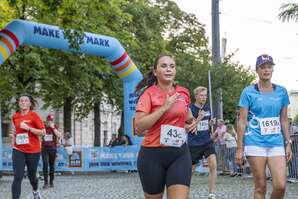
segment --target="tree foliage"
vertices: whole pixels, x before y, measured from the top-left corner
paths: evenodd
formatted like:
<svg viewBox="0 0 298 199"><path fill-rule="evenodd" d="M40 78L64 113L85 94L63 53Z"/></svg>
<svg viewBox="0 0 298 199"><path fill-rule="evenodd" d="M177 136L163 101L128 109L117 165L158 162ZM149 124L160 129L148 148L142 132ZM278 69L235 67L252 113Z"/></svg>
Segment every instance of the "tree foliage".
<svg viewBox="0 0 298 199"><path fill-rule="evenodd" d="M286 3L288 4L283 4L280 9L281 12L280 12L278 16L281 20L286 21L295 20L297 23L298 19L298 4L296 3Z"/></svg>
<svg viewBox="0 0 298 199"><path fill-rule="evenodd" d="M208 69L212 74L212 84L214 90L220 86L223 90L224 110L225 117L229 118L235 115L238 100L242 89L253 80L254 76L241 66L230 62L229 57L217 66L210 65L210 53L204 27L193 14L183 12L172 0L50 0L0 0L0 28L4 26L13 19L25 19L43 23L56 25L64 28L72 48L78 48L84 32L91 32L104 35L109 35L118 39L144 75L151 70L154 59L159 53L167 53L175 55L177 66L177 82L191 91L199 85L208 86ZM19 93L26 92L42 98L46 102L46 106L60 108L64 106L64 110L73 111L78 119L86 117L104 98L121 110L123 98L121 81L116 77L108 63L100 58L83 54L46 49L30 46L22 46L0 68L0 97L2 105L7 111L11 109L11 102ZM73 32L69 30L77 29Z"/></svg>

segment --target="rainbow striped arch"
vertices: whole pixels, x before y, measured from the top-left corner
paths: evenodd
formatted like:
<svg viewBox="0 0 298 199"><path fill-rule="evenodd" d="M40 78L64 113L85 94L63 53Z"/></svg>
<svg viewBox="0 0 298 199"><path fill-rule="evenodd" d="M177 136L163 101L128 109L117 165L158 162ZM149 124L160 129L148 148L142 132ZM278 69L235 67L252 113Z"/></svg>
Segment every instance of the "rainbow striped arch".
<svg viewBox="0 0 298 199"><path fill-rule="evenodd" d="M19 46L19 41L17 37L11 32L9 30L3 29L4 30L0 30L0 42L3 42L1 43L0 44L0 55L2 55L3 60L6 60Z"/></svg>
<svg viewBox="0 0 298 199"><path fill-rule="evenodd" d="M137 68L136 66L129 57L127 53L125 52L123 55L116 60L110 63L112 66L114 70L120 78L123 78L129 75L134 72Z"/></svg>
<svg viewBox="0 0 298 199"><path fill-rule="evenodd" d="M84 35L84 42L80 45L80 49L75 52L103 57L111 64L114 71L123 82L124 98L124 133L130 136L133 136L132 122L135 111L135 101L136 97L134 93L135 87L137 84L143 77L141 73L131 59L118 40L112 37L85 32ZM21 20L14 20L1 30L0 31L0 65L1 65L17 50L20 45L33 45L46 48L57 49L65 51L76 51L69 48L68 40L64 36L64 31L56 26Z"/></svg>

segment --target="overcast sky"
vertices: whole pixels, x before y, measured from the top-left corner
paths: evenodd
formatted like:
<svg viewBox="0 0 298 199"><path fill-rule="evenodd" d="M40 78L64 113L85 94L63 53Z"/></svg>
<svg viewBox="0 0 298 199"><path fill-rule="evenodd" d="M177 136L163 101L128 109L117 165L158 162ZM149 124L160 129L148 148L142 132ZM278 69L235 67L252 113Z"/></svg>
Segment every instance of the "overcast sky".
<svg viewBox="0 0 298 199"><path fill-rule="evenodd" d="M274 68L273 82L284 86L289 90L298 90L298 22L282 22L278 17L280 6L287 1L277 0L251 0L247 1L235 0L220 0L220 36L227 38L227 55L236 51L236 55L232 61L238 62L246 66L250 66L254 69L257 56L264 53L268 54L272 56L276 65ZM209 39L209 44L211 49L211 0L174 0L182 10L195 14L200 22L205 24L206 35ZM298 3L298 0L290 2Z"/></svg>

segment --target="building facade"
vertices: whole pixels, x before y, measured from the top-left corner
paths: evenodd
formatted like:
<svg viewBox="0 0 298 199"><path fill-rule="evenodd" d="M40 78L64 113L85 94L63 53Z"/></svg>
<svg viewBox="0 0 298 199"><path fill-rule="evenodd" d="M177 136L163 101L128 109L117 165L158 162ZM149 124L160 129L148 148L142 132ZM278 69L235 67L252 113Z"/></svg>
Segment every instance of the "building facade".
<svg viewBox="0 0 298 199"><path fill-rule="evenodd" d="M293 91L289 91L290 104L289 107L288 114L289 118L290 118L294 119L298 114L298 90L291 90Z"/></svg>

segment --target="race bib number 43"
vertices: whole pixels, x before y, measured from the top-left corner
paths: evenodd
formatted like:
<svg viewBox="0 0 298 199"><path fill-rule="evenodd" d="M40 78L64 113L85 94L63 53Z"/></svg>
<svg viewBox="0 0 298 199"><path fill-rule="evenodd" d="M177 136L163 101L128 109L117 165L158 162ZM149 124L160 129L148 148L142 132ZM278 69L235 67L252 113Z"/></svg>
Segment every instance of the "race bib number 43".
<svg viewBox="0 0 298 199"><path fill-rule="evenodd" d="M19 133L21 134L17 134L16 137L16 144L19 145L29 144L29 138L28 133Z"/></svg>
<svg viewBox="0 0 298 199"><path fill-rule="evenodd" d="M280 134L281 132L280 118L278 117L273 117L269 118L265 118L259 119L260 123L261 133L261 135L267 135L276 134Z"/></svg>
<svg viewBox="0 0 298 199"><path fill-rule="evenodd" d="M187 135L184 128L174 126L170 125L162 125L161 128L160 144L167 146L178 147L182 146L186 141L187 137Z"/></svg>

